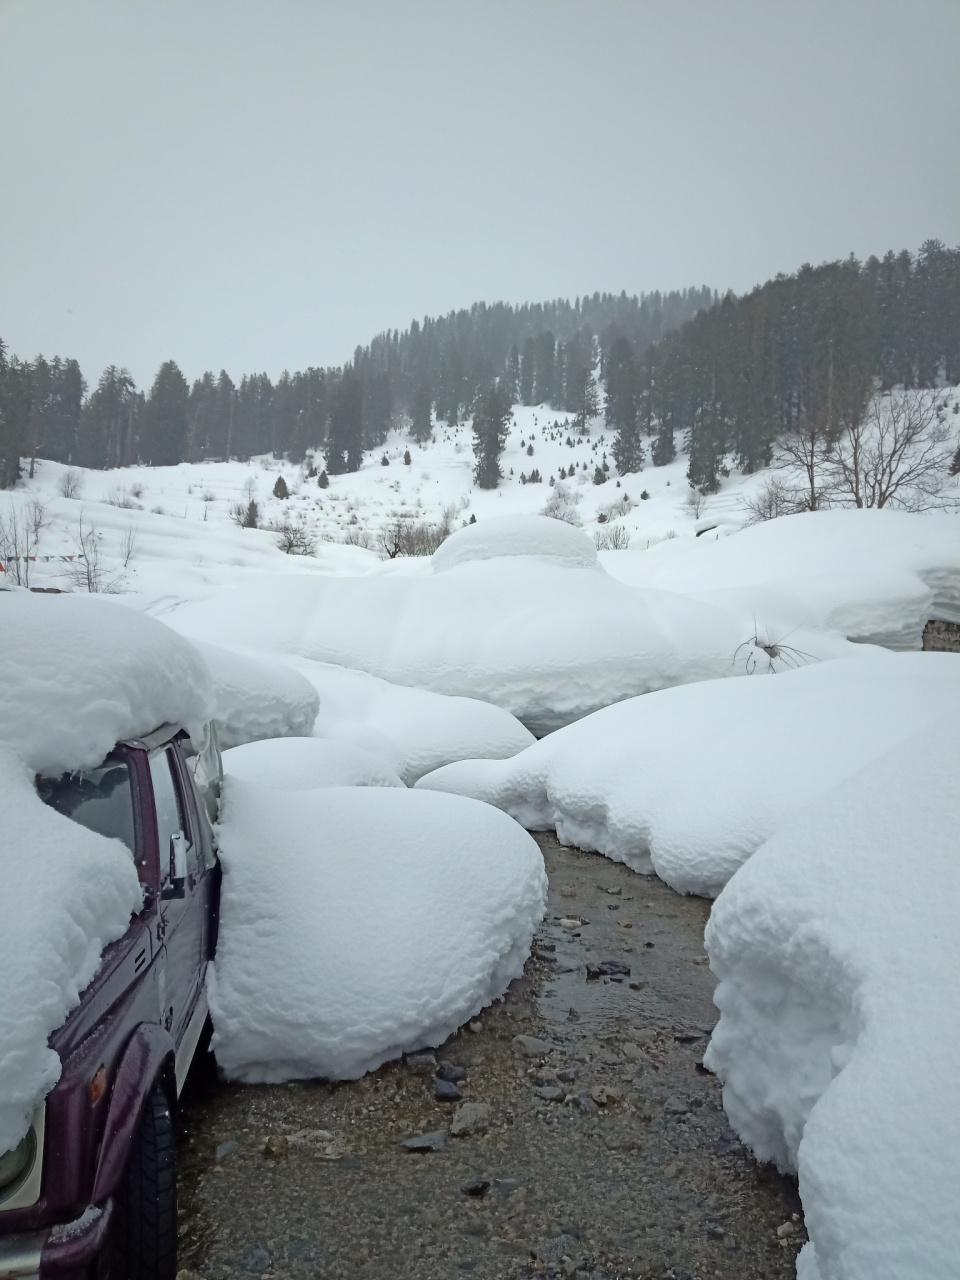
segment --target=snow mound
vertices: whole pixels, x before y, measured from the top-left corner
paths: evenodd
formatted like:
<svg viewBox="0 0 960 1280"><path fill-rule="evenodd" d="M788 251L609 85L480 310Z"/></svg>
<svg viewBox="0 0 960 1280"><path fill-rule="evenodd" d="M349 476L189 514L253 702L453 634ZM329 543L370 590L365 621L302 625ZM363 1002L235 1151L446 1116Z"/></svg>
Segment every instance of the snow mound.
<svg viewBox="0 0 960 1280"><path fill-rule="evenodd" d="M529 835L498 811L460 798L408 791L348 788L278 793L226 778L219 835L224 874L218 951L208 979L216 1058L229 1077L253 1082L307 1077L355 1078L406 1051L439 1044L500 994L521 971L545 901L546 880L541 853Z"/></svg>
<svg viewBox="0 0 960 1280"><path fill-rule="evenodd" d="M277 790L302 790L346 786L398 787L404 786L400 777L369 752L347 743L304 737L286 737L246 743L223 752L224 772L242 781Z"/></svg>
<svg viewBox="0 0 960 1280"><path fill-rule="evenodd" d="M597 553L593 543L584 531L557 519L536 515L509 515L492 518L461 528L450 535L432 556L432 570L439 573L473 561L515 556L532 556L543 557L570 567L593 567L597 562Z"/></svg>
<svg viewBox="0 0 960 1280"><path fill-rule="evenodd" d="M425 690L396 685L359 671L303 659L289 659L290 665L311 683L320 696L320 709L313 732L315 736L362 749L376 756L409 785L423 774L451 761L466 758L502 758L516 754L535 741L531 733L507 711L477 699L442 695Z"/></svg>
<svg viewBox="0 0 960 1280"><path fill-rule="evenodd" d="M722 1014L704 1061L724 1081L724 1103L733 1126L759 1157L797 1172L810 1240L797 1266L803 1280L948 1280L956 1275L960 1244L960 1111L955 1104L960 1021L955 978L960 969L960 855L960 733L954 711L864 768L792 820L734 877L714 906L705 940L719 983L715 998Z"/></svg>
<svg viewBox="0 0 960 1280"><path fill-rule="evenodd" d="M737 612L677 593L628 588L595 567L572 568L549 558L520 555L467 562L437 574L350 579L291 575L225 591L166 613L164 620L188 636L226 644L237 634L259 652L293 655L366 672L390 683L483 700L512 713L535 734L547 733L624 698L674 685L740 674L757 624L750 609L740 605ZM862 653L862 649L841 638L799 630L789 642L815 660Z"/></svg>
<svg viewBox="0 0 960 1280"><path fill-rule="evenodd" d="M118 740L140 736L166 722L176 722L196 731L213 710L209 672L195 648L160 623L106 601L84 596L36 596L22 590L0 592L0 649L4 656L4 677L0 685L0 811L3 815L0 871L0 1152L10 1149L24 1135L35 1107L60 1077L60 1062L47 1040L76 1005L82 990L95 975L104 946L124 935L131 916L143 903L131 854L121 843L90 832L42 803L33 784L34 773L55 774L98 764Z"/></svg>
<svg viewBox="0 0 960 1280"><path fill-rule="evenodd" d="M319 698L311 684L284 664L195 640L196 646L206 660L212 674L215 703L214 715L221 745L226 748L263 739L285 736L304 736L311 732L319 707Z"/></svg>
<svg viewBox="0 0 960 1280"><path fill-rule="evenodd" d="M562 842L600 852L645 874L653 871L679 892L716 896L740 865L796 811L911 734L936 721L950 706L960 715L960 657L950 654L895 654L865 650L860 658L823 663L780 674L708 682L662 691L611 706L561 730L505 762L461 761L424 776L417 786L471 796L504 809L529 829L555 829Z"/></svg>
<svg viewBox="0 0 960 1280"><path fill-rule="evenodd" d="M626 583L704 596L728 607L751 605L759 624L780 625L784 633L797 624L833 630L851 639L882 645L897 650L920 649L923 626L930 619L960 621L960 529L954 516L938 513L920 515L891 510L836 510L788 516L762 523L720 540L678 539L658 545L651 552L629 551L603 556L604 569Z"/></svg>
<svg viewBox="0 0 960 1280"><path fill-rule="evenodd" d="M161 623L104 599L85 595L42 596L23 591L0 592L0 651L4 656L4 677L0 684L0 739L12 744L33 772L51 774L97 765L118 740L137 737L169 721L196 731L212 716L213 708L209 670L196 648Z"/></svg>

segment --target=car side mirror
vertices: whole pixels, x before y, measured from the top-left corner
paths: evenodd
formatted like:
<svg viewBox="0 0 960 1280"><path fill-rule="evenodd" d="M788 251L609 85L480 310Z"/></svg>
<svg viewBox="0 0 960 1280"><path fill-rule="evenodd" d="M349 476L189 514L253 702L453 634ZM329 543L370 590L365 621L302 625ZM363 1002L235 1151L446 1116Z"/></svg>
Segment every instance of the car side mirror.
<svg viewBox="0 0 960 1280"><path fill-rule="evenodd" d="M170 837L169 864L169 883L164 886L162 897L165 899L185 897L185 882L187 874L187 859L185 835L182 830L173 833Z"/></svg>

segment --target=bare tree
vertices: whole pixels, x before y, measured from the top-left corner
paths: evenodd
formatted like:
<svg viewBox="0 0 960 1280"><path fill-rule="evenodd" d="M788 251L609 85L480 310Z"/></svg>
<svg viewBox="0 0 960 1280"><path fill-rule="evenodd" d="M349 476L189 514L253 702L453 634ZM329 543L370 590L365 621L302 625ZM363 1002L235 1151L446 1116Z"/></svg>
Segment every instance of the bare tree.
<svg viewBox="0 0 960 1280"><path fill-rule="evenodd" d="M289 555L312 556L316 554L317 546L317 538L311 534L304 521L287 518L272 526L272 530L277 536L277 545L280 550Z"/></svg>
<svg viewBox="0 0 960 1280"><path fill-rule="evenodd" d="M136 554L136 548L138 533L138 525L131 524L127 528L123 536L121 544L121 557L124 569L126 569Z"/></svg>
<svg viewBox="0 0 960 1280"><path fill-rule="evenodd" d="M745 524L749 525L808 510L806 491L790 485L774 475L758 492L743 499L743 507L748 515Z"/></svg>
<svg viewBox="0 0 960 1280"><path fill-rule="evenodd" d="M67 576L72 585L78 590L94 593L116 594L122 591L125 579L121 571L108 573L103 562L102 549L102 533L95 524L84 525L84 517L81 511L76 538L77 552L67 571Z"/></svg>
<svg viewBox="0 0 960 1280"><path fill-rule="evenodd" d="M30 502L21 507L11 501L7 516L0 515L0 559L3 563L8 582L29 588L31 565L35 558L41 532L47 522L45 506L34 497Z"/></svg>
<svg viewBox="0 0 960 1280"><path fill-rule="evenodd" d="M892 506L914 512L953 504L942 499L954 446L945 417L945 403L938 392L927 390L898 389L887 395L874 395L863 418L847 424L827 459L827 469L840 501L861 508Z"/></svg>
<svg viewBox="0 0 960 1280"><path fill-rule="evenodd" d="M698 519L703 515L707 504L707 495L702 494L696 489L692 489L687 496L684 505L693 518Z"/></svg>
<svg viewBox="0 0 960 1280"><path fill-rule="evenodd" d="M594 541L598 551L607 550L624 550L629 548L630 536L623 526L613 523L603 530L597 530L594 534Z"/></svg>

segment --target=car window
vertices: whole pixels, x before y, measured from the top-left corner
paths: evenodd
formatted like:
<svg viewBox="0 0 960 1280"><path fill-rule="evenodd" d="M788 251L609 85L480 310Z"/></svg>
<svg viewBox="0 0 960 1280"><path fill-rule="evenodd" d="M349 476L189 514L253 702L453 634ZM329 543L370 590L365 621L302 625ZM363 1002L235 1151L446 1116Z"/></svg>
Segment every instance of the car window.
<svg viewBox="0 0 960 1280"><path fill-rule="evenodd" d="M188 836L181 814L180 805L175 782L171 770L170 752L165 750L150 758L150 765L157 819L160 856L163 878L166 879L169 873L169 861L170 837L177 832L182 831Z"/></svg>
<svg viewBox="0 0 960 1280"><path fill-rule="evenodd" d="M129 764L124 760L109 760L99 767L53 778L37 778L37 790L40 798L58 812L101 835L121 840L134 855L136 850L133 792Z"/></svg>

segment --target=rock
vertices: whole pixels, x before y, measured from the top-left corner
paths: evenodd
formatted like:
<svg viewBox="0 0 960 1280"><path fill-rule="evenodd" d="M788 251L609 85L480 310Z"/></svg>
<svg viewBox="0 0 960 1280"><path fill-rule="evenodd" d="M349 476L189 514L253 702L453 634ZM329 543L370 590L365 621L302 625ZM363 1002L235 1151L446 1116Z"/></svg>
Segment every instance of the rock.
<svg viewBox="0 0 960 1280"><path fill-rule="evenodd" d="M564 885L559 889L560 896L564 898L574 898L576 895L576 887L569 885Z"/></svg>
<svg viewBox="0 0 960 1280"><path fill-rule="evenodd" d="M542 1263L548 1266L558 1266L564 1257L568 1257L576 1251L578 1242L574 1237L563 1234L557 1236L542 1242L537 1249L537 1256Z"/></svg>
<svg viewBox="0 0 960 1280"><path fill-rule="evenodd" d="M567 1066L557 1071L557 1079L562 1082L567 1083L573 1083L577 1077L577 1068L571 1066Z"/></svg>
<svg viewBox="0 0 960 1280"><path fill-rule="evenodd" d="M598 1115L598 1105L591 1096L584 1095L579 1098L578 1103L578 1109L581 1114L586 1115Z"/></svg>
<svg viewBox="0 0 960 1280"><path fill-rule="evenodd" d="M622 1047L623 1054L629 1060L634 1062L639 1060L644 1056L643 1052L639 1046L627 1040Z"/></svg>
<svg viewBox="0 0 960 1280"><path fill-rule="evenodd" d="M443 1062L437 1069L436 1074L436 1078L443 1081L447 1081L456 1084L462 1082L467 1078L467 1071L464 1066L450 1062Z"/></svg>
<svg viewBox="0 0 960 1280"><path fill-rule="evenodd" d="M290 1145L297 1146L322 1145L333 1143L336 1136L330 1131L322 1129L303 1129L287 1135L287 1139Z"/></svg>
<svg viewBox="0 0 960 1280"><path fill-rule="evenodd" d="M433 1082L433 1096L437 1101L446 1102L452 1102L459 1101L462 1096L460 1090L455 1083L441 1078L435 1078Z"/></svg>
<svg viewBox="0 0 960 1280"><path fill-rule="evenodd" d="M408 1055L405 1060L405 1065L411 1070L419 1074L432 1073L436 1067L436 1057L433 1051L424 1051Z"/></svg>
<svg viewBox="0 0 960 1280"><path fill-rule="evenodd" d="M535 1090L536 1095L541 1099L545 1101L554 1102L562 1101L565 1095L563 1088L548 1085L540 1087Z"/></svg>
<svg viewBox="0 0 960 1280"><path fill-rule="evenodd" d="M707 1223L706 1232L709 1237L715 1239L720 1240L724 1239L725 1233L724 1228L715 1223Z"/></svg>
<svg viewBox="0 0 960 1280"><path fill-rule="evenodd" d="M674 1040L679 1043L684 1044L694 1043L702 1038L701 1032L691 1032L681 1031L674 1033Z"/></svg>
<svg viewBox="0 0 960 1280"><path fill-rule="evenodd" d="M445 1131L434 1131L423 1134L413 1135L402 1141L401 1145L405 1150L417 1152L440 1151L445 1147Z"/></svg>
<svg viewBox="0 0 960 1280"><path fill-rule="evenodd" d="M560 926L565 930L571 932L575 932L580 930L583 923L579 918L561 918L559 922Z"/></svg>
<svg viewBox="0 0 960 1280"><path fill-rule="evenodd" d="M234 1153L237 1149L237 1142L229 1140L217 1145L215 1152L215 1158L219 1161Z"/></svg>
<svg viewBox="0 0 960 1280"><path fill-rule="evenodd" d="M591 1096L594 1102L599 1106L605 1106L619 1100L620 1094L618 1090L609 1086L601 1086L594 1088L591 1092Z"/></svg>
<svg viewBox="0 0 960 1280"><path fill-rule="evenodd" d="M593 981L597 981L601 977L601 973L599 965L595 963L589 962L586 965L586 979L588 982Z"/></svg>
<svg viewBox="0 0 960 1280"><path fill-rule="evenodd" d="M275 1159L279 1159L285 1157L289 1154L289 1142L286 1136L275 1134L271 1134L266 1138L263 1149L263 1155L268 1158Z"/></svg>
<svg viewBox="0 0 960 1280"><path fill-rule="evenodd" d="M476 1020L468 1024L468 1029L471 1033L478 1034L482 1031L482 1024Z"/></svg>
<svg viewBox="0 0 960 1280"><path fill-rule="evenodd" d="M621 962L608 960L599 962L588 962L586 968L588 981L594 981L602 977L613 977L621 981L623 976L629 976L631 972L630 966Z"/></svg>
<svg viewBox="0 0 960 1280"><path fill-rule="evenodd" d="M519 1177L504 1177L494 1181L494 1188L498 1195L505 1198L509 1196L519 1188L521 1184Z"/></svg>
<svg viewBox="0 0 960 1280"><path fill-rule="evenodd" d="M470 1180L462 1185L460 1189L462 1194L477 1198L482 1197L486 1194L490 1187L490 1181L478 1177Z"/></svg>
<svg viewBox="0 0 960 1280"><path fill-rule="evenodd" d="M681 1170L681 1166L679 1161L674 1160L668 1163L663 1170L663 1176L668 1179L672 1179L678 1176Z"/></svg>
<svg viewBox="0 0 960 1280"><path fill-rule="evenodd" d="M655 1044L658 1037L657 1029L651 1028L643 1028L639 1029L635 1029L629 1032L630 1039L637 1045L648 1046Z"/></svg>
<svg viewBox="0 0 960 1280"><path fill-rule="evenodd" d="M683 1101L675 1096L671 1096L665 1101L663 1109L666 1115L683 1115L688 1114L689 1109Z"/></svg>
<svg viewBox="0 0 960 1280"><path fill-rule="evenodd" d="M513 1037L512 1043L514 1047L525 1056L532 1057L538 1057L545 1056L551 1052L555 1046L549 1042L536 1037L522 1034Z"/></svg>
<svg viewBox="0 0 960 1280"><path fill-rule="evenodd" d="M454 1116L451 1126L451 1134L456 1137L473 1135L485 1132L489 1125L491 1117L491 1108L489 1104L478 1102L467 1102L460 1106Z"/></svg>
<svg viewBox="0 0 960 1280"><path fill-rule="evenodd" d="M260 1274L267 1270L271 1265L273 1260L271 1254L262 1242L254 1241L246 1247L236 1260L236 1267L249 1273Z"/></svg>
<svg viewBox="0 0 960 1280"><path fill-rule="evenodd" d="M777 1229L776 1233L778 1238L782 1240L787 1239L797 1234L797 1228L795 1223L789 1221L780 1225Z"/></svg>

